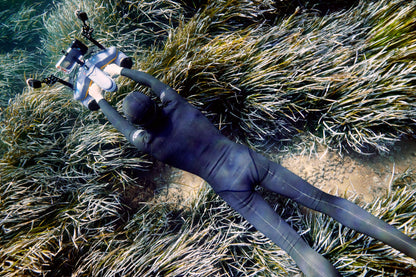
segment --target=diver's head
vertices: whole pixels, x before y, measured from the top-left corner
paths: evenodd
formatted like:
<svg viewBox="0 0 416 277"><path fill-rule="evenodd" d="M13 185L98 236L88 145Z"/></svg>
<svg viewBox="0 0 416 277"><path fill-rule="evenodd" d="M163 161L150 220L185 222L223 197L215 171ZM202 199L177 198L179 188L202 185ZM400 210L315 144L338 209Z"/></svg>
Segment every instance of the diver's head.
<svg viewBox="0 0 416 277"><path fill-rule="evenodd" d="M161 123L162 119L162 112L156 102L146 95L137 91L134 91L125 97L123 104L124 113L128 120L132 123L140 125L148 129L155 128Z"/></svg>

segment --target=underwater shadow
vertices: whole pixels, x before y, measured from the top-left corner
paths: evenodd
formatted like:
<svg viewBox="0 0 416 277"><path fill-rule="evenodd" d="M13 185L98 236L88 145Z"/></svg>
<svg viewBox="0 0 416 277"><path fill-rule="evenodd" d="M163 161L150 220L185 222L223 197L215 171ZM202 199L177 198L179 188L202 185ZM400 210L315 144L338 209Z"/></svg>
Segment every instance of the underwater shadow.
<svg viewBox="0 0 416 277"><path fill-rule="evenodd" d="M333 12L337 12L337 11L350 9L359 3L359 0L336 0L330 1L314 0L310 1L300 0L298 1L297 1L300 7L303 7L307 9L311 9L320 11L323 14L328 14Z"/></svg>
<svg viewBox="0 0 416 277"><path fill-rule="evenodd" d="M330 1L316 0L298 0L296 1L277 1L273 4L276 10L271 13L266 19L270 20L273 15L278 17L291 15L299 9L303 11L312 11L317 12L322 15L326 15L343 10L347 10L352 8L357 5L361 1L357 0L334 0Z"/></svg>

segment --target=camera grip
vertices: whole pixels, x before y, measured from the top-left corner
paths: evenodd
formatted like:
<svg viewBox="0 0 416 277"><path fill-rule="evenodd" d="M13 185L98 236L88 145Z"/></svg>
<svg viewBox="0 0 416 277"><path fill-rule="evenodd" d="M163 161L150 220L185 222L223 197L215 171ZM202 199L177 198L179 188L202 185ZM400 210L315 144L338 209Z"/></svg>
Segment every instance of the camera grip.
<svg viewBox="0 0 416 277"><path fill-rule="evenodd" d="M89 68L86 73L86 76L95 83L101 88L106 91L112 92L117 90L117 86L115 82L110 76L94 65Z"/></svg>

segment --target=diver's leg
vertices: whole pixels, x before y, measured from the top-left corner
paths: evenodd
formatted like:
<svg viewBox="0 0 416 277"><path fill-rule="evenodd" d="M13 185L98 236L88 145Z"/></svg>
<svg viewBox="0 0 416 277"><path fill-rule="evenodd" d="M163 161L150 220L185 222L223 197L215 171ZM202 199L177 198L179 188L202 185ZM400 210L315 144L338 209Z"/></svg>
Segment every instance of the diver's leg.
<svg viewBox="0 0 416 277"><path fill-rule="evenodd" d="M259 231L269 238L291 256L302 271L308 276L340 276L332 264L315 251L280 217L257 192L251 191L218 191L217 193L233 208L238 212Z"/></svg>
<svg viewBox="0 0 416 277"><path fill-rule="evenodd" d="M348 227L382 241L409 256L416 259L416 242L397 229L374 216L365 210L353 203L345 199L328 194L316 188L290 171L280 165L267 160L259 155L255 162L257 169L261 171L264 177L261 183L265 188L288 197L307 207L326 214Z"/></svg>

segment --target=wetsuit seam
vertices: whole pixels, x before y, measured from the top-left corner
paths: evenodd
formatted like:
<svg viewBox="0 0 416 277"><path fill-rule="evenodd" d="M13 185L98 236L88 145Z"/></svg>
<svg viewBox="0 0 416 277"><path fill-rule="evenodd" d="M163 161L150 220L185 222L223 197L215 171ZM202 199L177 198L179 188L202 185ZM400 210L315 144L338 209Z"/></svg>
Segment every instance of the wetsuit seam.
<svg viewBox="0 0 416 277"><path fill-rule="evenodd" d="M254 158L253 155L252 151L249 148L248 150L249 154L252 162L253 162L255 170L257 176L256 176L255 180L259 180L257 181L260 182L263 180L261 178L260 180L259 172L259 168L258 168Z"/></svg>

